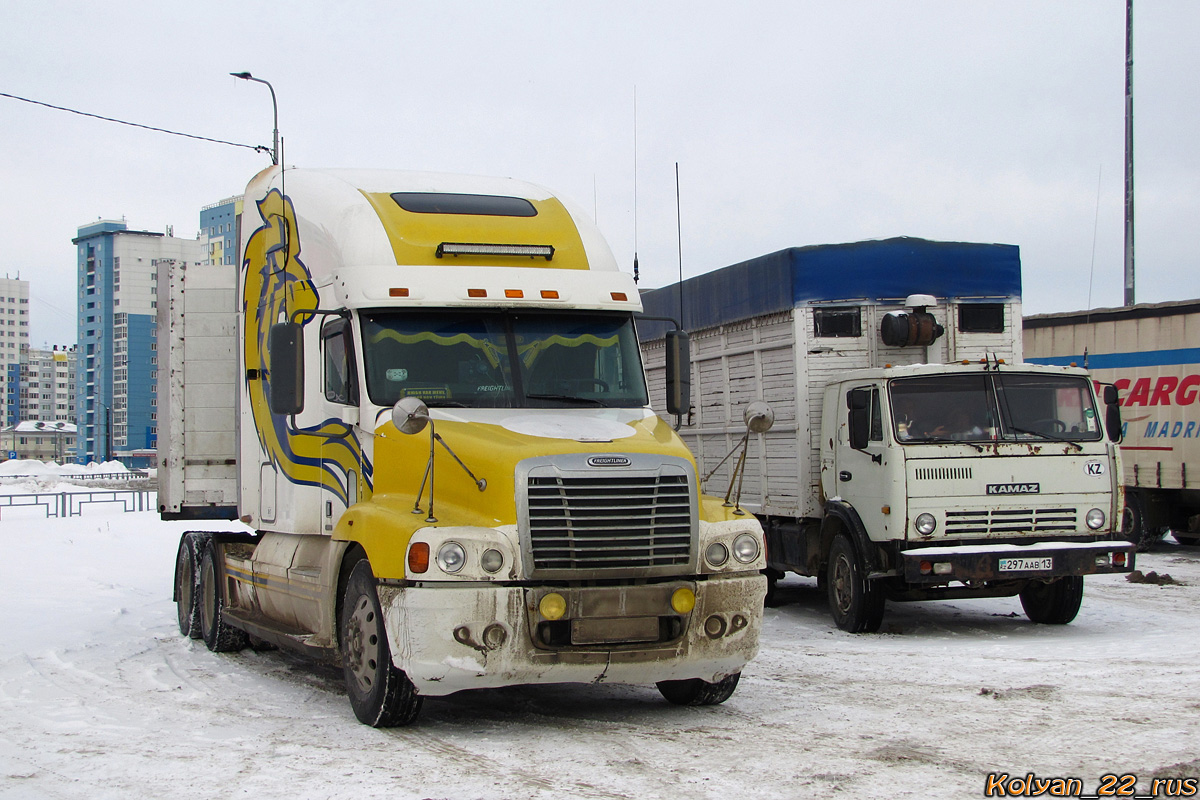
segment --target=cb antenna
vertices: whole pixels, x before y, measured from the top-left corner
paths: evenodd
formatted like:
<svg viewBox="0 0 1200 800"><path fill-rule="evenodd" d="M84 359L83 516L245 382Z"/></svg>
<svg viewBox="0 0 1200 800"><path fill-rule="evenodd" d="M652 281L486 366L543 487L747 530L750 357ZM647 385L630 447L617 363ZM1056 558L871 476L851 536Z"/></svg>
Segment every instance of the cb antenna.
<svg viewBox="0 0 1200 800"><path fill-rule="evenodd" d="M636 85L635 83L633 101L633 212L634 242L633 277L635 284L639 281L638 245L637 186L637 116Z"/></svg>
<svg viewBox="0 0 1200 800"><path fill-rule="evenodd" d="M685 322L684 317L682 254L681 220L680 203L679 165L676 161L675 167L677 211L677 232L679 291L680 319L681 325Z"/></svg>

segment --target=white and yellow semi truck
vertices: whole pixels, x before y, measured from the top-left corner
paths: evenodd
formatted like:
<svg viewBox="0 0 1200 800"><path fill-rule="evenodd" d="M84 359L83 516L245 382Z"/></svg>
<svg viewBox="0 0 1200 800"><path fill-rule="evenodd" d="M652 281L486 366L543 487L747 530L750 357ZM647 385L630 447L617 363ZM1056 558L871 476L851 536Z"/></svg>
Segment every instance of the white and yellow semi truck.
<svg viewBox="0 0 1200 800"><path fill-rule="evenodd" d="M708 704L727 700L758 643L766 581L762 526L700 492L695 461L669 424L651 411L633 318L642 306L632 278L619 270L598 229L568 205L540 187L509 180L403 172L270 169L249 182L240 219L240 267L160 265L159 354L160 515L172 519L241 519L248 533L189 532L180 542L174 583L181 631L221 652L265 641L341 662L354 713L373 726L405 724L416 717L423 699L468 689L551 682L654 683L671 703Z"/></svg>

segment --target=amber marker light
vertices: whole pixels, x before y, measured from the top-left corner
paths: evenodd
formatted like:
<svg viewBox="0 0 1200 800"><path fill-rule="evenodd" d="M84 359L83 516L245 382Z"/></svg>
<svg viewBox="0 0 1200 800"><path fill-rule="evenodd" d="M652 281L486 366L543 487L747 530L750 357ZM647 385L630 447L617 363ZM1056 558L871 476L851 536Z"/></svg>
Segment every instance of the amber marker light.
<svg viewBox="0 0 1200 800"><path fill-rule="evenodd" d="M475 298L487 298L487 291L484 289L468 289L468 297Z"/></svg>
<svg viewBox="0 0 1200 800"><path fill-rule="evenodd" d="M689 587L682 587L675 590L671 597L671 606L677 613L684 614L688 613L695 607L695 594Z"/></svg>
<svg viewBox="0 0 1200 800"><path fill-rule="evenodd" d="M407 288L394 287L389 289L389 296L394 297L409 297L409 289Z"/></svg>
<svg viewBox="0 0 1200 800"><path fill-rule="evenodd" d="M540 295L542 299L551 299L555 300L560 299L559 292L555 290L541 290Z"/></svg>
<svg viewBox="0 0 1200 800"><path fill-rule="evenodd" d="M512 299L520 299L524 297L523 290L517 289L505 289L505 297Z"/></svg>
<svg viewBox="0 0 1200 800"><path fill-rule="evenodd" d="M548 620L553 621L562 618L566 611L566 602L564 597L557 593L552 592L543 596L539 602L538 608L543 617Z"/></svg>
<svg viewBox="0 0 1200 800"><path fill-rule="evenodd" d="M614 301L622 302L626 302L628 299L627 294L623 292L611 292L610 295Z"/></svg>
<svg viewBox="0 0 1200 800"><path fill-rule="evenodd" d="M429 544L424 542L417 542L410 547L407 560L410 572L419 574L427 572L429 567L430 551Z"/></svg>

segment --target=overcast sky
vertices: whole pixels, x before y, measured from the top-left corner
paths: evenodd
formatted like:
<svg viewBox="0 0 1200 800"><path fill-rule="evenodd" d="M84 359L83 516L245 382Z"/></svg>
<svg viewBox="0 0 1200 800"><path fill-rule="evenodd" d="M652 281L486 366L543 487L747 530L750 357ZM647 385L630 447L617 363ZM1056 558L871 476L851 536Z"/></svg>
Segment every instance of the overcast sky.
<svg viewBox="0 0 1200 800"><path fill-rule="evenodd" d="M509 176L543 184L592 212L625 270L638 252L643 286L662 286L678 276L675 165L679 163L683 274L690 276L786 247L898 236L1020 245L1027 314L1122 304L1125 3L1121 0L791 0L787 2L307 2L77 3L45 0L6 7L0 50L0 92L162 128L253 145L272 142L268 88L228 76L243 69L273 83L287 164L300 166L401 168ZM97 218L125 218L130 228L196 236L200 206L240 193L251 175L270 161L261 153L117 125L0 97L0 272L31 281L33 344L74 342L75 233ZM1200 1L1136 0L1135 25L1137 301L1200 298Z"/></svg>

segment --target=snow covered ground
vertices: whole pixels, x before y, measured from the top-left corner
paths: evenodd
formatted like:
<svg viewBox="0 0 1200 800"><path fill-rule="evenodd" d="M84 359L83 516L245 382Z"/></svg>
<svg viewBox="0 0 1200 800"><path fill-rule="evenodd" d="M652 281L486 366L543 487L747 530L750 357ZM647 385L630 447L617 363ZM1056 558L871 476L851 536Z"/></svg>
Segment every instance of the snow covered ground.
<svg viewBox="0 0 1200 800"><path fill-rule="evenodd" d="M0 517L0 798L455 798L613 798L982 797L988 773L1081 778L1090 793L1106 773L1135 774L1143 791L1153 777L1200 775L1200 700L1196 678L1200 652L1200 549L1178 547L1170 538L1139 558L1140 569L1170 574L1180 585L1131 584L1122 576L1090 577L1080 617L1067 627L1037 626L1026 621L1015 599L890 605L880 635L849 635L835 629L812 581L794 578L779 584L784 605L767 610L761 651L727 704L701 708L674 708L651 686L550 686L471 692L428 701L415 727L376 731L355 722L337 670L276 651L218 655L179 635L170 597L174 552L183 524L160 522L154 513L110 513L101 509L77 518L44 520L27 511Z"/></svg>

